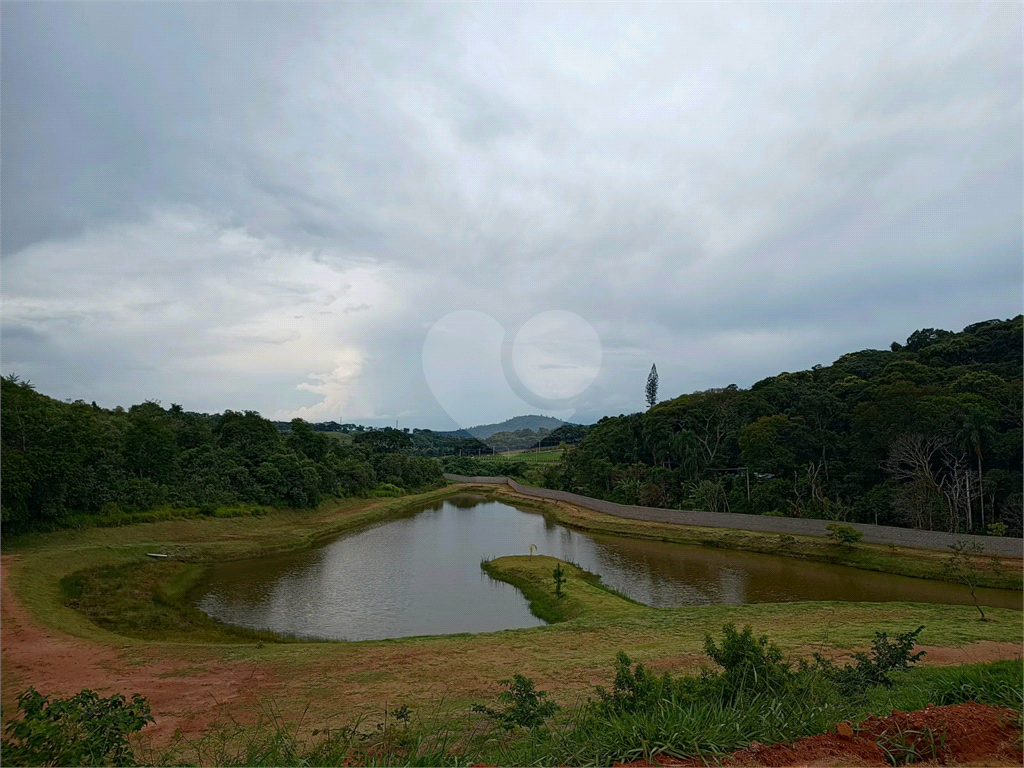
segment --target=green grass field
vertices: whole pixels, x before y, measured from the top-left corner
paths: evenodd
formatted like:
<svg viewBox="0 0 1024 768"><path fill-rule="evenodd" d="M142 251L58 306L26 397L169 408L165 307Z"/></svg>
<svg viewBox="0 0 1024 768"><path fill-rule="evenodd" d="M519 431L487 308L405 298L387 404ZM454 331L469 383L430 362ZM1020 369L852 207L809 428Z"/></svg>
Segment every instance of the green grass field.
<svg viewBox="0 0 1024 768"><path fill-rule="evenodd" d="M559 449L551 450L547 449L539 452L535 451L526 451L485 455L478 457L483 460L524 461L534 463L556 463L562 460L563 451Z"/></svg>

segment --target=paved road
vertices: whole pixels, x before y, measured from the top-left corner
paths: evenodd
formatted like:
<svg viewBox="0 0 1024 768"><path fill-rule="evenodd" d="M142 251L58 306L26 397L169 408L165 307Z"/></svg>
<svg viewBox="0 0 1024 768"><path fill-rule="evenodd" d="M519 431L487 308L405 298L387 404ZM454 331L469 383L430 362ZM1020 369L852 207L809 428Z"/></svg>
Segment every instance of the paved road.
<svg viewBox="0 0 1024 768"><path fill-rule="evenodd" d="M655 522L795 535L828 537L826 527L831 521L823 520L697 511L684 511L619 504L562 491L525 486L505 477L473 477L445 474L446 479L456 482L484 484L504 484L525 495L570 503L589 509L618 517ZM954 542L963 540L980 543L987 554L1018 558L1024 558L1024 538L979 536L854 523L845 523L864 534L862 541L867 543L886 544L931 550L944 551Z"/></svg>

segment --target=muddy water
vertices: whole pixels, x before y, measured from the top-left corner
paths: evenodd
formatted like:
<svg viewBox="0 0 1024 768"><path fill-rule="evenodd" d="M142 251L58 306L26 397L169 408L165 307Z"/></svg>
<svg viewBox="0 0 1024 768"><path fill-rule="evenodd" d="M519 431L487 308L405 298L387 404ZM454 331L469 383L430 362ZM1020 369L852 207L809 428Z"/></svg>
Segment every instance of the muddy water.
<svg viewBox="0 0 1024 768"><path fill-rule="evenodd" d="M346 536L318 549L215 565L200 592L198 606L214 618L239 625L311 637L356 640L486 631L542 625L540 620L530 614L525 599L511 586L492 580L480 571L480 559L533 551L571 561L602 576L604 583L643 603L657 607L815 600L904 601L970 604L969 592L958 586L781 557L608 536L592 536L567 529L538 514L464 494ZM978 590L983 605L1022 609L1022 593L997 590Z"/></svg>

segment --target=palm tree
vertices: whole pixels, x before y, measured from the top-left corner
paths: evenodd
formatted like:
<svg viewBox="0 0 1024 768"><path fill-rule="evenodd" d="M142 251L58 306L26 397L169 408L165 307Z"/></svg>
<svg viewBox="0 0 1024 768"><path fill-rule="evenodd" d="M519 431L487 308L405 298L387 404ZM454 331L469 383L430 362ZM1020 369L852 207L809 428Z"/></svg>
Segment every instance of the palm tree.
<svg viewBox="0 0 1024 768"><path fill-rule="evenodd" d="M977 465L979 489L979 496L981 507L981 525L985 525L984 512L984 497L982 479L982 443L994 435L995 431L988 419L981 413L977 411L970 411L960 414L955 423L954 439L963 448L975 454ZM968 520L969 530L972 522Z"/></svg>

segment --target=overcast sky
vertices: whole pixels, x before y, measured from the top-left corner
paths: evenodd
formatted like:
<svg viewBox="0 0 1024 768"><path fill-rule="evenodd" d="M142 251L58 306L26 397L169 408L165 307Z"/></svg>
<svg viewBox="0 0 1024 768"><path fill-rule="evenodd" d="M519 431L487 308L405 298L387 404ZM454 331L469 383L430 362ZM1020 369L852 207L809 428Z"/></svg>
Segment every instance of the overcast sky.
<svg viewBox="0 0 1024 768"><path fill-rule="evenodd" d="M576 3L116 4L2 3L2 366L54 397L126 405L152 398L201 411L254 409L269 417L449 428L544 412L583 422L642 408L649 366L658 364L661 398L830 363L845 351L887 347L923 326L950 329L1022 312L1022 7L1020 3Z"/></svg>

